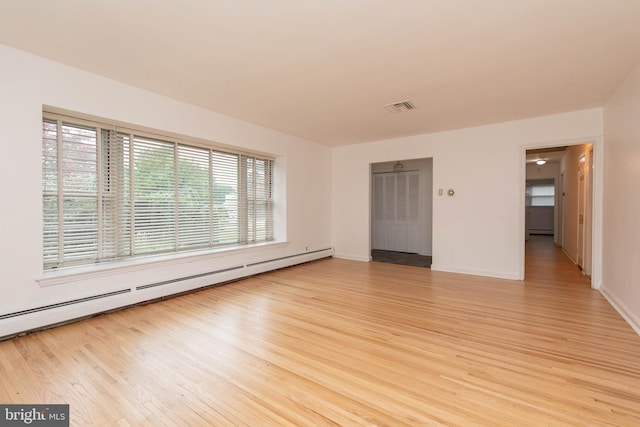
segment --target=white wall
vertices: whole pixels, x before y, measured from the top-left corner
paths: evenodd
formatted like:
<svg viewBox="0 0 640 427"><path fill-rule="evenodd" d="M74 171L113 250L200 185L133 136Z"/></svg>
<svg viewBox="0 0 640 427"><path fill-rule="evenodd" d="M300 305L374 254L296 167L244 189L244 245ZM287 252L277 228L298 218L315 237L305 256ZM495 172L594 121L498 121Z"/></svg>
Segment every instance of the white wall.
<svg viewBox="0 0 640 427"><path fill-rule="evenodd" d="M559 166L558 162L548 162L543 165L538 165L534 163L528 163L526 166L526 178L534 180L543 179L553 179L556 181L558 180L559 170Z"/></svg>
<svg viewBox="0 0 640 427"><path fill-rule="evenodd" d="M640 335L640 227L638 223L640 214L640 63L605 105L604 113L605 133L604 225L603 236L603 279L602 292Z"/></svg>
<svg viewBox="0 0 640 427"><path fill-rule="evenodd" d="M524 270L524 186L525 170L524 153L526 148L563 145L566 141L589 140L602 135L602 109L587 110L484 126L341 147L333 150L332 233L336 256L351 259L368 260L370 247L370 194L369 189L370 163L415 158L433 158L434 203L433 208L433 269L515 279L522 279ZM447 189L455 189L455 194L452 198L446 195ZM443 189L445 195L437 196L439 187Z"/></svg>
<svg viewBox="0 0 640 427"><path fill-rule="evenodd" d="M327 147L218 114L0 45L0 119L0 142L3 154L0 158L0 189L2 196L0 254L0 316L21 311L122 289L130 289L126 294L95 301L0 320L0 337L44 325L233 278L239 275L294 263L314 257L288 259L269 265L254 266L243 270L205 277L138 292L135 286L277 258L330 247L331 155ZM277 215L286 221L286 227L277 227L278 238L287 239L286 243L230 252L209 254L169 261L160 259L152 264L134 264L128 268L60 278L55 285L43 286L36 280L42 277L41 126L43 104L97 116L276 155L276 179Z"/></svg>

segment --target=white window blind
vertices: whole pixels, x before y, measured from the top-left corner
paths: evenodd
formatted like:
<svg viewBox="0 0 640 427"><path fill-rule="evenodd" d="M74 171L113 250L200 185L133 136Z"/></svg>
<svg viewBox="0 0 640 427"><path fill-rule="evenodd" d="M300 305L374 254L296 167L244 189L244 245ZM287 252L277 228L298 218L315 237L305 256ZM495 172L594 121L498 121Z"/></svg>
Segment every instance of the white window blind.
<svg viewBox="0 0 640 427"><path fill-rule="evenodd" d="M526 191L527 205L532 206L555 206L555 186L553 180L549 181L545 180L540 180L538 181L528 181Z"/></svg>
<svg viewBox="0 0 640 427"><path fill-rule="evenodd" d="M107 262L138 256L222 246L229 246L273 240L272 160L264 157L223 151L162 137L149 137L147 133L120 129L79 119L45 113L43 120L43 241L45 270L68 266Z"/></svg>

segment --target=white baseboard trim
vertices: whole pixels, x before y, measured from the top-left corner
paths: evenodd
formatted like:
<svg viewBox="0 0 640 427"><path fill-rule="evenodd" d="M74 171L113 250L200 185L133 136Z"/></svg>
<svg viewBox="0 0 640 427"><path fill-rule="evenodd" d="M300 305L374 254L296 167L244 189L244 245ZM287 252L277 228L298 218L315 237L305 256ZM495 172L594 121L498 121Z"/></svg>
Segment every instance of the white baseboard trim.
<svg viewBox="0 0 640 427"><path fill-rule="evenodd" d="M614 294L608 290L605 286L601 286L599 290L605 298L620 315L631 327L636 333L636 334L640 335L640 318L636 315Z"/></svg>
<svg viewBox="0 0 640 427"><path fill-rule="evenodd" d="M350 260L364 262L370 262L371 260L370 256L362 256L349 254L339 253L334 253L332 257L337 258L348 260Z"/></svg>
<svg viewBox="0 0 640 427"><path fill-rule="evenodd" d="M563 247L561 247L562 252L576 265L577 265L577 260Z"/></svg>
<svg viewBox="0 0 640 427"><path fill-rule="evenodd" d="M483 270L465 269L458 268L433 264L432 263L431 270L452 273L480 276L511 280L521 280L518 274L512 274L500 272L487 271Z"/></svg>

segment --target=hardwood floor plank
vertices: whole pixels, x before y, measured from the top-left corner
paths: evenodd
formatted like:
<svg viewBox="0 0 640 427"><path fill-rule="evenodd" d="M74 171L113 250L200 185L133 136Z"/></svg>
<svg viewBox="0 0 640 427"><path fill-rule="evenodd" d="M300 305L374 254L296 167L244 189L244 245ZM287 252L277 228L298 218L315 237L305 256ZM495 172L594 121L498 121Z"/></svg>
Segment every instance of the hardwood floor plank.
<svg viewBox="0 0 640 427"><path fill-rule="evenodd" d="M0 403L69 403L72 425L165 426L187 425L272 426L401 426L432 425L455 426L486 425L498 426L581 425L626 426L640 425L640 339L598 292L590 289L588 280L556 247L534 239L527 243L526 280L522 282L437 272L421 268L328 259L255 276L238 282L0 342Z"/></svg>

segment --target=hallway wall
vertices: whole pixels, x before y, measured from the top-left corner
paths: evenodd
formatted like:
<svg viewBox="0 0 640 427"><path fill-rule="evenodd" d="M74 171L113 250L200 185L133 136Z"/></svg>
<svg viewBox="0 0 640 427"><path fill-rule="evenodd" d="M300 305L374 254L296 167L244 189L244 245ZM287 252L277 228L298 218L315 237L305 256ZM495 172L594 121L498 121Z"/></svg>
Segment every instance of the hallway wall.
<svg viewBox="0 0 640 427"><path fill-rule="evenodd" d="M634 70L607 103L604 110L605 138L605 157L603 255L603 293L640 335L640 269L637 264L640 259L640 227L637 222L640 211L640 117L640 63Z"/></svg>

